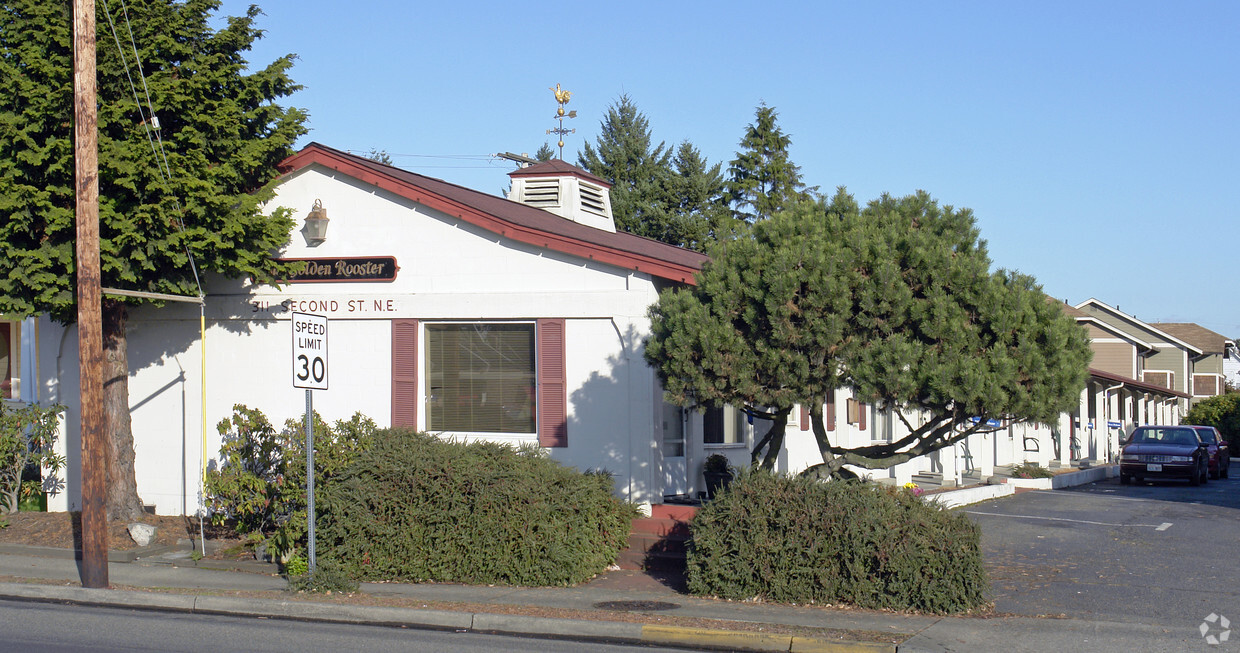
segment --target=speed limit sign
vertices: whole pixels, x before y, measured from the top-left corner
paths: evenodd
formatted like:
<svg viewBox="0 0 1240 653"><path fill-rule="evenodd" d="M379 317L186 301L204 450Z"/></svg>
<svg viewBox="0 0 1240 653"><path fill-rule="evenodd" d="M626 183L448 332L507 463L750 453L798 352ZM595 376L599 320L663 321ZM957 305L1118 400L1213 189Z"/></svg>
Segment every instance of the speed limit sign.
<svg viewBox="0 0 1240 653"><path fill-rule="evenodd" d="M293 312L291 316L293 345L293 387L298 388L328 390L328 333L326 316Z"/></svg>

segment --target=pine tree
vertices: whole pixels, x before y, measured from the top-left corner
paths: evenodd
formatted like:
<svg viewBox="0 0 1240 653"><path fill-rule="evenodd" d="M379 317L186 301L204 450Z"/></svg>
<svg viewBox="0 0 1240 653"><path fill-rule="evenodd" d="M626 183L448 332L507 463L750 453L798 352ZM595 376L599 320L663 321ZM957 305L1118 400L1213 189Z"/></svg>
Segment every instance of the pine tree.
<svg viewBox="0 0 1240 653"><path fill-rule="evenodd" d="M545 141L536 152L534 156L535 159L541 162L551 161L555 156L555 150Z"/></svg>
<svg viewBox="0 0 1240 653"><path fill-rule="evenodd" d="M737 219L751 224L758 220L765 219L786 208L800 198L811 196L817 188L806 188L801 179L800 168L791 162L788 150L792 139L776 124L777 114L774 108L761 105L756 109L754 123L750 124L740 142L741 149L728 168L730 178L727 184L727 198Z"/></svg>
<svg viewBox="0 0 1240 653"><path fill-rule="evenodd" d="M267 216L259 208L273 196L276 164L288 156L297 137L306 132L304 112L274 103L298 89L288 74L294 56L283 56L264 68L250 69L243 55L262 34L253 21L260 12L255 6L217 31L209 25L219 0L150 0L124 8L114 5L110 22L103 5L97 6L99 27L115 23L131 76L141 85L132 50L137 47L155 115L138 106L113 35L101 31L97 46L101 269L103 286L195 297L200 292L189 254L202 272L268 282L289 272L270 258L287 241L294 222L285 210ZM6 0L0 7L0 313L15 315L47 314L65 324L76 316L74 249L75 231L72 144L71 4L65 0ZM128 411L127 315L134 300L105 297L103 307L105 427L111 442L107 512L114 518L141 515L133 468L135 455ZM155 152L146 128L153 127L165 150Z"/></svg>
<svg viewBox="0 0 1240 653"><path fill-rule="evenodd" d="M1025 274L990 270L991 263L970 211L941 207L924 192L901 198L884 196L862 209L843 190L830 200L801 201L752 226L752 237L715 245L695 287L664 292L650 311L652 330L644 354L658 374L670 400L683 405L731 404L765 411L775 425L753 449L752 458L769 467L778 455L789 414L796 405L807 406L823 463L810 470L813 475L841 475L845 464L879 470L950 445L983 428L989 418L1046 424L1077 405L1091 355L1086 333ZM909 423L910 434L888 443L852 447L830 440L822 419L825 399L838 388L851 388L859 400L891 408Z"/></svg>

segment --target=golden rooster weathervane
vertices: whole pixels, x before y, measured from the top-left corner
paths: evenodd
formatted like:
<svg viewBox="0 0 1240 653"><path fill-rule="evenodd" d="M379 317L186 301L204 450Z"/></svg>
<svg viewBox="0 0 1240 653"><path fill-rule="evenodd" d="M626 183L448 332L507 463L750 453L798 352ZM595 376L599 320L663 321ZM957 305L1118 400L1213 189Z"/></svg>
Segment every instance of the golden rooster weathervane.
<svg viewBox="0 0 1240 653"><path fill-rule="evenodd" d="M563 149L564 145L563 136L570 133L575 133L575 129L565 129L562 121L566 118L576 118L576 110L566 112L563 106L571 100L571 92L561 88L559 82L553 87L549 87L553 92L559 106L557 110L556 118L558 122L557 128L547 130L547 134L556 133L559 137L558 145L559 149L559 158L563 160Z"/></svg>

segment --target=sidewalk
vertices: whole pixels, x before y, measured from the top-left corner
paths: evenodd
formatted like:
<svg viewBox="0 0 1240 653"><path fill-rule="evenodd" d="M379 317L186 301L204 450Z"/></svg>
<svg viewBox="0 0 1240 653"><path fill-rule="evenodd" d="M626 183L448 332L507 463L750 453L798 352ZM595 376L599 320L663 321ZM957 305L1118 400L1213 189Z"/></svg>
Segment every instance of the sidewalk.
<svg viewBox="0 0 1240 653"><path fill-rule="evenodd" d="M657 644L693 648L770 651L1041 651L1053 649L1115 651L1154 650L1201 650L1203 644L1196 632L1174 632L1163 626L1015 616L943 617L844 609L724 601L692 597L678 591L679 578L632 571L611 571L581 586L566 588L530 588L442 584L365 583L354 596L292 595L272 564L191 560L187 551L163 551L128 562L110 562L109 575L113 590L81 589L78 565L70 556L47 557L48 551L6 545L0 553L1 597L232 615L375 624Z"/></svg>

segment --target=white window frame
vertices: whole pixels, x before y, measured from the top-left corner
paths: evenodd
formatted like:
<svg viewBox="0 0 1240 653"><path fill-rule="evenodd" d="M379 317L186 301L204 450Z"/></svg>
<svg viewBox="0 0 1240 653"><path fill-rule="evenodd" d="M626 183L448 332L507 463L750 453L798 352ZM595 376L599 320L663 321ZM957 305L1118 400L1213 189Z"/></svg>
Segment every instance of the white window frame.
<svg viewBox="0 0 1240 653"><path fill-rule="evenodd" d="M537 323L532 320L438 320L422 322L419 335L422 340L419 350L419 366L422 414L421 419L427 431L438 433L457 434L473 439L511 439L523 441L537 440L538 434L538 398L537 394L538 370L538 335ZM533 366L533 387L532 408L534 416L531 431L481 431L444 428L435 428L432 423L434 412L431 400L433 396L432 383L430 334L435 327L480 325L527 326L531 329L532 340L531 359Z"/></svg>

